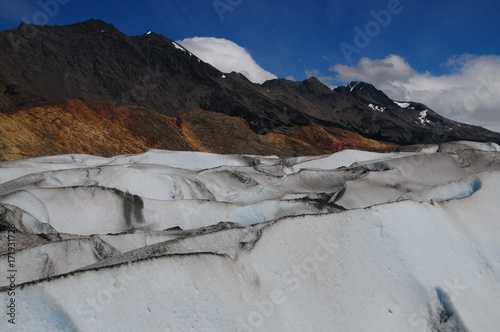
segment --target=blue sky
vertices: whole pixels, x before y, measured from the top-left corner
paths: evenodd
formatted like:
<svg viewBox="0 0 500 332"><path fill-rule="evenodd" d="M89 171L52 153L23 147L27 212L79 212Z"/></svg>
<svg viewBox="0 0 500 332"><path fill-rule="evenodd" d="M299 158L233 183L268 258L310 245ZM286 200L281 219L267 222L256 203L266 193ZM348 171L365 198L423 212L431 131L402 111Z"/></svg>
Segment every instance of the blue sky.
<svg viewBox="0 0 500 332"><path fill-rule="evenodd" d="M0 0L0 30L16 28L23 17L32 22L52 24L68 24L92 18L101 19L114 25L127 35L139 35L150 29L176 41L194 37L209 37L222 38L241 46L261 68L279 77L290 78L300 81L314 75L331 87L347 83L351 80L366 80L385 91L394 99L410 99L427 103L441 114L461 121L486 125L500 131L500 88L496 82L500 82L500 0L461 0L451 1L407 0L320 0L316 1L294 0L143 0L139 1L95 0Z"/></svg>

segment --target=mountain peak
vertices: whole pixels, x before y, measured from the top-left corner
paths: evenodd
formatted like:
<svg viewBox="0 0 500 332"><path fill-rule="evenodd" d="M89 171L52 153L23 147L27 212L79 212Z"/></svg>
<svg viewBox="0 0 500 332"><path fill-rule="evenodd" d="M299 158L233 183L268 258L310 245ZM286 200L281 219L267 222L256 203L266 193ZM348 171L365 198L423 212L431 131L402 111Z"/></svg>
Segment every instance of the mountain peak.
<svg viewBox="0 0 500 332"><path fill-rule="evenodd" d="M363 102L365 104L373 103L380 104L390 104L393 102L385 93L378 89L373 85L369 83L361 81L353 81L346 86L347 87L341 86L335 89L335 90L345 94L348 94Z"/></svg>
<svg viewBox="0 0 500 332"><path fill-rule="evenodd" d="M309 93L314 94L320 94L331 93L331 89L329 88L319 80L315 77L313 76L303 81L302 82L301 84Z"/></svg>
<svg viewBox="0 0 500 332"><path fill-rule="evenodd" d="M89 26L100 27L116 29L116 27L112 24L99 19L93 19L93 18L88 20L73 24L69 24L72 25L79 26L77 25L85 26Z"/></svg>
<svg viewBox="0 0 500 332"><path fill-rule="evenodd" d="M375 88L375 86L369 83L362 81L352 81L345 87L350 90L348 91L350 92L354 92L359 91L364 89L368 89L372 91L381 91Z"/></svg>
<svg viewBox="0 0 500 332"><path fill-rule="evenodd" d="M357 81L352 81L345 87L351 92L355 89L357 88L360 83L364 83L363 82Z"/></svg>
<svg viewBox="0 0 500 332"><path fill-rule="evenodd" d="M324 84L320 82L316 77L312 76L311 77L303 81L304 82L306 82L314 84L322 84L320 85Z"/></svg>
<svg viewBox="0 0 500 332"><path fill-rule="evenodd" d="M99 19L91 19L78 23L63 26L67 28L73 29L78 32L96 32L100 33L105 32L114 32L122 34L113 24L103 21Z"/></svg>

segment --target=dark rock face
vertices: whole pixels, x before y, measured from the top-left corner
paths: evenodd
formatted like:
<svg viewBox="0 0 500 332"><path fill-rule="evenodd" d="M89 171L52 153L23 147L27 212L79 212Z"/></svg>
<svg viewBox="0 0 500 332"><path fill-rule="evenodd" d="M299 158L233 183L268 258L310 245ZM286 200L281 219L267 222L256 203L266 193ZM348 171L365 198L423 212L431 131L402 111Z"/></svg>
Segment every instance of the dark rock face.
<svg viewBox="0 0 500 332"><path fill-rule="evenodd" d="M350 130L369 138L402 144L437 143L453 140L467 140L500 142L500 135L479 127L462 124L443 118L424 105L412 102L407 108L401 108L380 91L365 83L355 83L332 90L313 77L300 83L281 79L268 81L261 85L250 82L242 74L232 73L225 75L164 36L153 33L136 36L126 36L111 25L98 20L89 21L63 26L40 26L21 24L18 28L0 32L0 112L31 103L46 100L77 98L106 101L146 107L165 115L177 114L190 109L201 109L243 118L255 133L264 134L283 126L290 127L316 124Z"/></svg>
<svg viewBox="0 0 500 332"><path fill-rule="evenodd" d="M403 102L396 103L381 91L376 89L373 85L362 82L352 82L346 87L341 86L333 90L351 96L365 105L371 105L374 109L376 106L384 108L384 112L374 112L379 113L373 123L380 125L382 129L379 133L380 135L379 140L383 137L391 137L390 141L395 141L399 140L400 144L423 143L439 143L458 140L467 140L489 142L487 141L496 142L500 139L500 134L478 126L464 124L443 117L438 114L425 105L417 102Z"/></svg>
<svg viewBox="0 0 500 332"><path fill-rule="evenodd" d="M362 82L351 82L347 87L341 86L333 90L329 89L314 77L299 83L281 79L266 82L262 85L269 89L276 98L293 105L307 114L333 126L350 130L369 138L397 143L402 145L424 143L439 143L456 140L490 141L497 142L500 138L500 134L492 132L481 127L463 124L442 117L423 104L410 101L406 107L401 107L381 91L376 89L373 85Z"/></svg>
<svg viewBox="0 0 500 332"><path fill-rule="evenodd" d="M22 25L17 29L0 32L0 43L3 47L0 51L0 110L7 110L31 101L76 98L117 102L143 106L166 115L178 113L186 110L199 108L245 118L255 131L264 131L282 125L308 125L314 121L301 111L288 109L286 116L282 116L284 106L264 95L265 89L248 81L244 76L235 73L223 76L221 72L165 37L154 33L132 37L124 35L111 25L100 21L91 20L81 23L64 26L48 26ZM26 38L27 30L36 32Z"/></svg>

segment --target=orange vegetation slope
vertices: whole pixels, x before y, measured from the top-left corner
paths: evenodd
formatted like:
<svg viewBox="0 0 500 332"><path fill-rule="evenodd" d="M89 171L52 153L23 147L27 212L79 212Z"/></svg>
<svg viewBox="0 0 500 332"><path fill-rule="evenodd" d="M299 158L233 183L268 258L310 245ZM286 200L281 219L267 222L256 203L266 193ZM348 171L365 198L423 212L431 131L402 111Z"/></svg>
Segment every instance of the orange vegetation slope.
<svg viewBox="0 0 500 332"><path fill-rule="evenodd" d="M383 149L395 145L364 138L357 134L344 130L316 125L301 127L281 128L265 135L259 135L252 131L243 119L201 110L194 110L171 116L165 116L145 108L108 102L86 101L71 99L44 102L11 110L0 114L0 161L4 161L37 156L76 153L109 157L116 155L140 153L152 149L161 149L210 152L226 154L245 154L276 155L282 157L305 155L316 155L335 152L348 148L367 150Z"/></svg>

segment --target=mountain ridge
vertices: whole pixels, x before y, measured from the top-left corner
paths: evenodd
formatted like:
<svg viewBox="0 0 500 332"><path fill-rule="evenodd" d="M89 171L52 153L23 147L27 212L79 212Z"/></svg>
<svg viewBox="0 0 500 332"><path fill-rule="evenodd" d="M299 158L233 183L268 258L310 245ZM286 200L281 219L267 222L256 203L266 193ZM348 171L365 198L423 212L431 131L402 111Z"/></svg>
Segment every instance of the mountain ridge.
<svg viewBox="0 0 500 332"><path fill-rule="evenodd" d="M139 36L127 36L110 24L96 19L83 22L61 26L41 26L21 24L18 28L0 32L0 44L5 46L0 51L0 112L6 110L45 100L81 98L85 100L99 100L145 107L165 115L171 115L194 109L200 109L243 118L256 134L265 134L279 127L318 125L349 130L368 138L400 144L440 143L453 140L468 140L500 142L500 134L480 127L459 123L442 117L423 104L413 103L405 109L396 104L381 91L365 82L354 89L342 86L332 90L313 77L301 82L278 79L267 81L260 85L251 82L240 73L222 73L211 65L204 62L180 45L164 36L154 33L145 33Z"/></svg>

